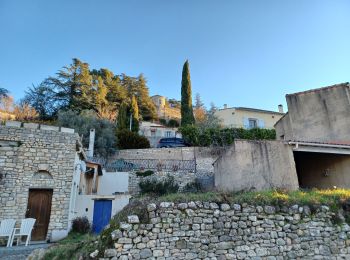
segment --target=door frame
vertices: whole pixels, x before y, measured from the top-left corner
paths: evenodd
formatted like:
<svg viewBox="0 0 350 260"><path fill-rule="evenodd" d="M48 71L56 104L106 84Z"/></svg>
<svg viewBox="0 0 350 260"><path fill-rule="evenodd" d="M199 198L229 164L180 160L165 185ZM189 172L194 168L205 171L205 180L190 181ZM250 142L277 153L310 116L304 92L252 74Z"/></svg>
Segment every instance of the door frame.
<svg viewBox="0 0 350 260"><path fill-rule="evenodd" d="M48 217L47 224L45 227L45 236L44 240L46 240L47 239L48 229L50 223L52 204L53 192L53 188L37 188L33 187L35 188L29 188L28 193L28 197L26 209L25 216L25 218L27 218L29 213L29 209L30 203L29 205L30 195L31 191L35 192L36 191L45 191L50 193L50 198L48 208ZM37 221L36 221L33 228L33 229L32 233L36 227L37 223ZM39 241L44 241L42 240L36 240Z"/></svg>
<svg viewBox="0 0 350 260"><path fill-rule="evenodd" d="M102 201L111 203L110 204L110 213L108 217L108 221L107 226L110 221L112 217L113 200L114 199L104 198L95 198L94 200L93 198L93 202L92 223L92 230L95 234L95 225L97 220L95 214L95 207L97 202L101 202ZM101 232L103 230L102 228Z"/></svg>

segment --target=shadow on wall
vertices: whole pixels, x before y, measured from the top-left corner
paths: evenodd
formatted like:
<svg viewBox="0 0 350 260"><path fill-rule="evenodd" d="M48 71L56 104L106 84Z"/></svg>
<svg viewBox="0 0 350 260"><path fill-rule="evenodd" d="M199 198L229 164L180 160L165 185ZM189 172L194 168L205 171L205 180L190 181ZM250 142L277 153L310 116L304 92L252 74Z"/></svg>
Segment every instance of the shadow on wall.
<svg viewBox="0 0 350 260"><path fill-rule="evenodd" d="M301 188L310 188L327 189L336 187L339 188L349 188L350 178L350 155L335 154L325 153L303 152L294 152L294 156L298 178L299 184Z"/></svg>

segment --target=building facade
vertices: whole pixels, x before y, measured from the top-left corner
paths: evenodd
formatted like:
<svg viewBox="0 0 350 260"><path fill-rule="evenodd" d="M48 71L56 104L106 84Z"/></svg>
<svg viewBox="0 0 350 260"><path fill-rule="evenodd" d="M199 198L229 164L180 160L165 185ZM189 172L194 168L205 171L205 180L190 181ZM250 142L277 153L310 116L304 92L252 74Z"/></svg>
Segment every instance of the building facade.
<svg viewBox="0 0 350 260"><path fill-rule="evenodd" d="M349 83L345 83L286 95L288 107L288 113L281 118L275 125L277 141L258 141L236 140L232 146L224 152L214 164L215 174L215 185L218 190L233 191L248 190L252 189L259 190L270 188L297 189L297 187L310 189L311 188L325 189L342 188L350 188L350 87Z"/></svg>
<svg viewBox="0 0 350 260"><path fill-rule="evenodd" d="M164 119L168 121L171 119L176 119L174 120L180 121L181 119L181 111L179 107L176 107L169 103L165 97L164 96L156 95L155 95L151 97L151 98L154 103L156 107L157 115L159 119Z"/></svg>
<svg viewBox="0 0 350 260"><path fill-rule="evenodd" d="M157 144L161 138L170 138L175 137L180 138L182 137L181 133L179 133L177 128L172 128L168 127L155 123L144 121L140 123L140 127L139 134L146 137L149 140L151 147L157 147Z"/></svg>
<svg viewBox="0 0 350 260"><path fill-rule="evenodd" d="M73 182L73 176L76 169L76 164L80 159L77 150L78 146L78 136L72 129L41 125L30 123L24 123L13 121L7 121L5 125L0 125L0 189L1 193L0 198L0 219L15 219L19 223L20 220L27 217L31 217L37 219L32 234L32 240L54 240L55 237L67 234L69 229L72 216L72 207L71 194L74 187Z"/></svg>
<svg viewBox="0 0 350 260"><path fill-rule="evenodd" d="M243 128L247 129L256 128L262 128L273 129L276 122L284 115L283 108L280 104L279 108L279 112L257 109L253 108L239 107L233 107L229 108L225 104L223 109L219 109L215 111L215 115L219 118L223 127L236 128Z"/></svg>

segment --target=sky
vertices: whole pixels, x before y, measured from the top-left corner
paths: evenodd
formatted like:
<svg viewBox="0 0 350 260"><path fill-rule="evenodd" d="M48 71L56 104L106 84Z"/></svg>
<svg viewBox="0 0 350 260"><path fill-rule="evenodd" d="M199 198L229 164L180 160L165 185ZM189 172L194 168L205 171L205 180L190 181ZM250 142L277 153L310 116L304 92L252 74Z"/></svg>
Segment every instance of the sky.
<svg viewBox="0 0 350 260"><path fill-rule="evenodd" d="M350 1L344 0L234 0L105 0L101 1L83 0L22 0L0 0L0 87L7 88L17 101L23 97L27 88L38 84L48 76L52 76L65 65L69 65L74 57L90 64L90 68L108 68L116 74L125 73L134 77L143 73L147 79L151 95L158 94L173 98L180 99L182 63L188 58L190 65L193 98L198 92L207 106L213 101L219 108L224 105L252 107L277 111L277 104L285 104L285 94L350 81Z"/></svg>

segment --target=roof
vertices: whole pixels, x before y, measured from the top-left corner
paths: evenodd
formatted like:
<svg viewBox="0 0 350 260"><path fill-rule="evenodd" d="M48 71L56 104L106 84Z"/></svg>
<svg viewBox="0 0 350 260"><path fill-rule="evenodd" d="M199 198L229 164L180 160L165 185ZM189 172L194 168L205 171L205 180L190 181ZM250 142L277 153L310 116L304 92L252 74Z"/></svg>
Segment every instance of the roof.
<svg viewBox="0 0 350 260"><path fill-rule="evenodd" d="M288 115L288 112L286 112L282 117L275 122L274 127Z"/></svg>
<svg viewBox="0 0 350 260"><path fill-rule="evenodd" d="M261 113L276 114L280 115L284 115L286 113L282 113L274 111L260 109L245 107L230 107L232 108L228 108L218 109L221 110L232 109L239 110L255 112Z"/></svg>
<svg viewBox="0 0 350 260"><path fill-rule="evenodd" d="M292 140L288 141L285 142L289 143L293 144L294 143L298 143L304 145L308 145L312 146L313 145L317 145L332 146L337 147L341 146L345 148L350 149L350 141L326 141L322 142L318 141L307 141L295 140Z"/></svg>
<svg viewBox="0 0 350 260"><path fill-rule="evenodd" d="M345 83L341 83L329 86L313 89L308 90L294 93L288 94L287 93L286 97L289 96L304 94L306 94L320 91L336 88L346 87L350 87L349 82L343 82Z"/></svg>
<svg viewBox="0 0 350 260"><path fill-rule="evenodd" d="M85 161L87 166L88 167L93 166L97 166L97 169L98 175L103 175L102 168L102 167L101 163L90 161Z"/></svg>

